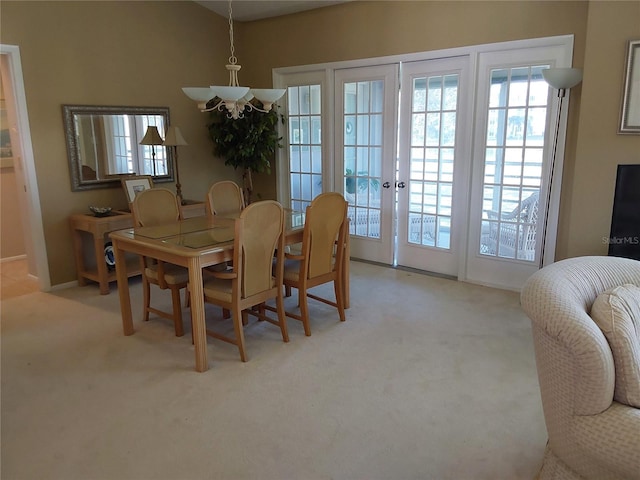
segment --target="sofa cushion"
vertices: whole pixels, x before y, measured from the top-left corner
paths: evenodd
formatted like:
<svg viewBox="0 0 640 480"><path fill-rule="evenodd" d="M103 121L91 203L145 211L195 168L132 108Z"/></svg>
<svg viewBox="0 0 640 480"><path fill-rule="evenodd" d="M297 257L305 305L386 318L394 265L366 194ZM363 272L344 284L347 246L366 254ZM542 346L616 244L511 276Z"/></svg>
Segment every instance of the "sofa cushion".
<svg viewBox="0 0 640 480"><path fill-rule="evenodd" d="M599 295L593 305L591 312L591 316L606 337L611 348L614 360L616 374L614 399L621 403L640 408L640 287L630 284L625 284L608 290Z"/></svg>

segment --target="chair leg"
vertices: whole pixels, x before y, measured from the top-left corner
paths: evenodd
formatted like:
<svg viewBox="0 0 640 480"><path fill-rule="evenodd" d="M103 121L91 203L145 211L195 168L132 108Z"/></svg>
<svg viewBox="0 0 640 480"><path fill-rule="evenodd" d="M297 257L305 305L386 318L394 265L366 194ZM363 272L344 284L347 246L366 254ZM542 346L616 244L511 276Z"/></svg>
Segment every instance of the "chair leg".
<svg viewBox="0 0 640 480"><path fill-rule="evenodd" d="M303 325L306 336L311 336L311 332L310 325L308 307L308 302L306 293L306 289L302 289L298 288L298 300L300 308Z"/></svg>
<svg viewBox="0 0 640 480"><path fill-rule="evenodd" d="M284 307L284 303L281 289L276 297L276 307L278 319L284 343L285 342L289 342L288 330L286 322L286 317Z"/></svg>
<svg viewBox="0 0 640 480"><path fill-rule="evenodd" d="M247 362L248 360L245 349L243 329L241 322L242 322L242 313L238 305L235 305L232 310L232 314L237 344L242 362Z"/></svg>
<svg viewBox="0 0 640 480"><path fill-rule="evenodd" d="M336 303L339 315L340 321L343 322L345 321L344 302L344 290L341 279L339 278L334 281L334 290L336 299Z"/></svg>
<svg viewBox="0 0 640 480"><path fill-rule="evenodd" d="M150 285L149 281L145 278L143 278L143 297L144 301L143 312L143 317L144 321L148 321L149 319L150 296Z"/></svg>
<svg viewBox="0 0 640 480"><path fill-rule="evenodd" d="M292 295L292 290L291 286L287 285L285 285L285 296L287 297L291 297Z"/></svg>
<svg viewBox="0 0 640 480"><path fill-rule="evenodd" d="M170 288L172 297L173 316L175 328L175 334L178 338L184 335L181 309L180 290L174 287Z"/></svg>
<svg viewBox="0 0 640 480"><path fill-rule="evenodd" d="M191 335L192 345L194 345L194 336L193 321L192 310L190 307L189 312L189 320L191 328ZM205 330L206 328L206 323L205 325Z"/></svg>

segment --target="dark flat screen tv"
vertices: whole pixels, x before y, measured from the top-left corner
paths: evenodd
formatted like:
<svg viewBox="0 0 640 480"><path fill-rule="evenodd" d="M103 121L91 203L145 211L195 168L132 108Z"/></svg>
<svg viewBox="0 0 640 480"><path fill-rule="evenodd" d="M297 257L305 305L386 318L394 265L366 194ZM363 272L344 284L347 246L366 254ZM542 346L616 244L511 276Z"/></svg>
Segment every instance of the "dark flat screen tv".
<svg viewBox="0 0 640 480"><path fill-rule="evenodd" d="M618 165L612 218L608 252L609 256L625 257L640 260L640 165Z"/></svg>

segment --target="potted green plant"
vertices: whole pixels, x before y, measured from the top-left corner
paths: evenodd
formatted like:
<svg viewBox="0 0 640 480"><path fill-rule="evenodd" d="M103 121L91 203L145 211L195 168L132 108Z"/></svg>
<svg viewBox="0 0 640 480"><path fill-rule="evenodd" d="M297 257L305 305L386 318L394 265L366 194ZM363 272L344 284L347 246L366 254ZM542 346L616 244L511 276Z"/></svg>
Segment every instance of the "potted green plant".
<svg viewBox="0 0 640 480"><path fill-rule="evenodd" d="M365 178L361 176L357 177L351 169L347 168L346 170L345 189L347 193L352 194L356 193L356 185L358 191L362 192L370 186L374 191L378 191L379 185L379 181L376 179L370 178L372 179ZM358 172L358 175L366 175L366 172Z"/></svg>
<svg viewBox="0 0 640 480"><path fill-rule="evenodd" d="M244 111L241 118L233 119L227 115L226 111L211 111L211 121L208 127L209 134L214 146L213 152L216 156L224 159L226 165L232 166L236 169L241 168L243 172L243 184L246 204L251 203L253 190L252 173L271 173L271 165L277 149L282 147L282 138L278 134L278 122L285 123L285 117L277 111L278 106L274 105L273 109L266 113L260 112L254 109Z"/></svg>

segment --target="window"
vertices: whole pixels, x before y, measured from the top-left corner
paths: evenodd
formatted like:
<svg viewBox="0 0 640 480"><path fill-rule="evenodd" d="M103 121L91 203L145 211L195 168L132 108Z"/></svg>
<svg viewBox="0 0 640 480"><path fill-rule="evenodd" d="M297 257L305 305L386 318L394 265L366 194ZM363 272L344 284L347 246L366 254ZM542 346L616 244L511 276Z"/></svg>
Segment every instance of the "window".
<svg viewBox="0 0 640 480"><path fill-rule="evenodd" d="M317 195L322 192L322 132L321 85L317 84L289 86L287 92L289 132L289 150L290 204L292 209L303 211Z"/></svg>
<svg viewBox="0 0 640 480"><path fill-rule="evenodd" d="M105 139L110 139L106 146L110 172L143 174L156 176L157 175L168 175L168 168L166 150L163 146L139 145L139 141L143 138L148 126L157 126L161 137L164 137L163 116L155 115L110 115L104 117Z"/></svg>
<svg viewBox="0 0 640 480"><path fill-rule="evenodd" d="M538 200L541 186L548 96L549 89L540 72L550 65L539 65L491 70L487 129L486 133L483 190L483 219L480 253L484 255L531 261L535 261Z"/></svg>

